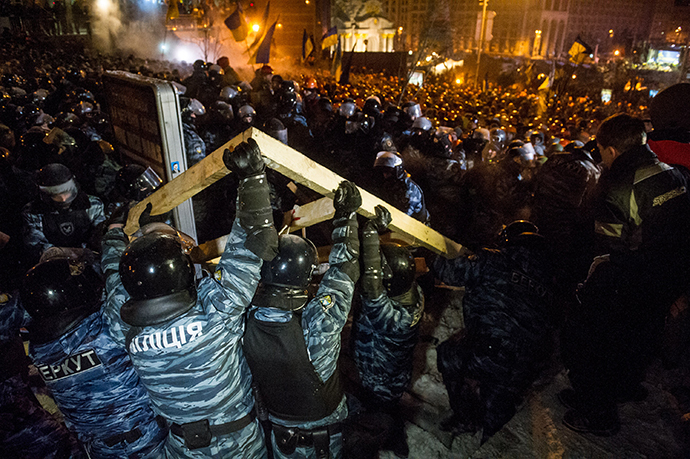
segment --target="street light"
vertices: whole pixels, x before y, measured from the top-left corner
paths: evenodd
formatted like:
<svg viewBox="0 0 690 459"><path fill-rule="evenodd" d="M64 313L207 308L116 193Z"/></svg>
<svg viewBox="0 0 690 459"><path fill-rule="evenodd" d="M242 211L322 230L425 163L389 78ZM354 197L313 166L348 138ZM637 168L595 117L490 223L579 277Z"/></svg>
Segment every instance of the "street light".
<svg viewBox="0 0 690 459"><path fill-rule="evenodd" d="M532 55L535 56L540 54L541 39L542 35L542 30L535 30L535 38L534 42Z"/></svg>
<svg viewBox="0 0 690 459"><path fill-rule="evenodd" d="M480 64L481 54L485 37L485 32L487 17L487 12L488 0L480 0L480 4L482 5L483 9L482 11L481 26L479 43L477 53L477 65L474 84L474 88L476 89L478 84L478 78L480 70Z"/></svg>

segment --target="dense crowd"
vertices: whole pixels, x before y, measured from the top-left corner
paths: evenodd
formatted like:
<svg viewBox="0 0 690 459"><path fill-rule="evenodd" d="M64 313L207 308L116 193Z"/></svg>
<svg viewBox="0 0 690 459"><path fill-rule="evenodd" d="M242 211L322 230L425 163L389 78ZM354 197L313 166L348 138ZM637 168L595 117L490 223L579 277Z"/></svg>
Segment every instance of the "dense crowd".
<svg viewBox="0 0 690 459"><path fill-rule="evenodd" d="M408 455L398 404L411 379L412 359L426 290L437 280L464 288L464 331L438 347L438 362L454 413L442 426L457 433L483 431L484 442L512 417L526 390L549 359L557 336L573 388L559 395L570 409L562 422L575 431L611 436L620 426L616 404L644 399L645 368L661 350L667 365L676 365L686 340L682 332L663 347L664 324L686 320L690 249L690 199L687 195L690 85L674 85L658 95L649 108L491 85L484 92L439 76L418 87L385 74L354 74L345 86L321 74L278 74L267 64L256 70L252 81L243 80L227 58L189 64L101 54L85 47L64 49L40 40L6 37L0 69L0 276L2 337L7 361L2 386L2 416L13 414L0 430L0 451L12 451L37 439L27 457L39 457L45 444L58 457L113 457L374 457L381 448ZM250 141L223 155L231 174L194 197L198 241L190 241L171 227L171 217L141 214L141 235L131 243L122 228L130 206L154 192L163 182L151 169L128 161L117 150L102 75L111 69L172 81L179 95L186 164L189 168L250 127L258 128L344 177L334 197L334 229L323 245L332 245L328 264L317 267L315 246L304 238L281 235L287 211L316 198L313 192L264 167L258 147ZM361 203L358 187L463 245L455 259L378 242L390 223L390 213L382 206L369 221L354 214ZM69 431L46 415L29 395L17 330L23 325L30 331L31 357L65 417ZM356 394L346 398L339 375L340 335L357 296L351 353L360 374ZM189 246L230 234L216 273L197 280L188 254ZM431 272L415 280L415 257L425 257ZM361 399L365 411L349 410L351 399Z"/></svg>

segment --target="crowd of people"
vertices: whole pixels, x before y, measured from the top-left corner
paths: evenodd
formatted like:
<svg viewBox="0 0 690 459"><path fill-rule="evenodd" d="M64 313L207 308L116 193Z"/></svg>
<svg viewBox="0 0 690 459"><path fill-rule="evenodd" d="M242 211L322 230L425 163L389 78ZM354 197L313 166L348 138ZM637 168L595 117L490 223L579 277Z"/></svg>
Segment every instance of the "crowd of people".
<svg viewBox="0 0 690 459"><path fill-rule="evenodd" d="M268 64L256 70L252 81L243 80L227 58L188 65L69 49L25 37L6 41L0 71L0 332L3 362L0 389L0 452L9 457L195 458L216 457L279 458L377 457L379 449L409 455L399 402L411 383L413 354L426 298L435 281L466 288L463 299L464 330L438 346L438 365L454 412L441 426L457 434L480 431L485 442L512 417L529 387L550 360L557 340L572 386L558 395L568 409L562 423L576 432L613 436L620 428L617 405L645 399L644 374L652 359L661 354L667 366L677 365L687 342L690 233L689 84L670 86L644 107L568 97L549 98L523 88L488 87L484 92L441 79L409 88L388 75L353 74L347 86L320 75L277 75ZM308 239L282 233L290 210L315 198L311 191L266 167L257 144L251 140L223 153L223 162L232 173L194 197L198 241L176 231L170 215L152 216L150 206L139 219L140 231L130 240L123 230L130 207L155 191L163 182L151 168L127 161L116 149L102 77L105 70L120 70L173 82L178 93L187 169L251 126L259 129L344 177L335 192L332 231L318 245L331 245L327 263L319 263L316 246ZM390 210L380 205L371 219L358 216L362 189L463 245L456 259L379 241L391 222ZM34 398L28 382L28 365L19 329L29 331L31 360L65 418L58 423ZM228 234L225 250L214 272L199 276L189 255L194 245ZM344 383L337 360L349 351L358 371L356 391ZM352 346L341 343L341 332L353 315ZM414 258L424 257L431 273L420 277ZM677 332L664 341L665 329Z"/></svg>

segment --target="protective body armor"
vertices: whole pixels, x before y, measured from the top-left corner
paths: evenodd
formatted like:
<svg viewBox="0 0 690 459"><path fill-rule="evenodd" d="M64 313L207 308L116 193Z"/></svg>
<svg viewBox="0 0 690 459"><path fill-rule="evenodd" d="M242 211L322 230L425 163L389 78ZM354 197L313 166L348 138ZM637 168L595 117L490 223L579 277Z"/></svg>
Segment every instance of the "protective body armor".
<svg viewBox="0 0 690 459"><path fill-rule="evenodd" d="M246 235L236 222L228 239L227 245L214 276L202 278L197 287L197 299L194 305L182 315L155 325L131 328L121 318L120 309L129 296L123 286L118 271L121 256L127 244L127 239L122 229L111 229L104 237L103 244L102 267L107 277L106 282L107 301L106 312L111 322L110 331L120 346L126 346L138 374L149 393L154 410L169 422L181 425L207 420L212 427L241 419L252 411L254 405L249 368L240 348L244 325L243 313L250 301L258 284L261 260L243 246ZM265 457L265 447L262 440L258 421L253 421L246 427L229 435L213 436L211 445L203 450L216 457ZM174 434L169 436L165 447L167 458L201 457L186 446L183 438Z"/></svg>
<svg viewBox="0 0 690 459"><path fill-rule="evenodd" d="M48 203L37 200L31 202L25 206L22 212L22 217L24 221L24 243L30 250L35 251L34 255L40 256L43 252L52 246L65 247L83 247L89 242L93 229L105 220L103 203L98 198L80 193L67 211L53 209Z"/></svg>
<svg viewBox="0 0 690 459"><path fill-rule="evenodd" d="M81 206L64 211L44 213L44 234L49 241L56 246L61 247L81 247L83 242L87 241L90 237L91 231L91 222L86 210ZM74 205L78 204L75 199Z"/></svg>
<svg viewBox="0 0 690 459"><path fill-rule="evenodd" d="M255 319L256 309L250 313L247 321L243 343L243 349L253 375L253 380L257 384L269 411L274 416L289 421L316 421L329 415L338 407L343 395L338 371L334 372L330 378L324 382L320 380L309 358L300 323L300 316L293 314L291 320L285 323L275 322L265 322Z"/></svg>

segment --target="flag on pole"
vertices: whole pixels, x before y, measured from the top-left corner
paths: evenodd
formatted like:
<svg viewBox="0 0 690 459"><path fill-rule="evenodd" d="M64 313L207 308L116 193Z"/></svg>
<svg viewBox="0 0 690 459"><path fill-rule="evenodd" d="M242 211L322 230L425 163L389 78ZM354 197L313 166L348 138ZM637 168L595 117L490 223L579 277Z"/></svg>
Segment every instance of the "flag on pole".
<svg viewBox="0 0 690 459"><path fill-rule="evenodd" d="M583 41L578 34L573 44L568 52L570 57L570 61L576 64L580 64L584 61L587 56L593 53L592 48Z"/></svg>
<svg viewBox="0 0 690 459"><path fill-rule="evenodd" d="M323 35L322 40L322 49L325 49L338 43L337 27L333 26Z"/></svg>
<svg viewBox="0 0 690 459"><path fill-rule="evenodd" d="M231 31L236 42L244 41L248 34L248 27L240 4L238 3L236 9L229 17L225 19L224 23Z"/></svg>
<svg viewBox="0 0 690 459"><path fill-rule="evenodd" d="M552 69L549 74L539 87L537 91L549 90L553 87L555 76L555 60Z"/></svg>
<svg viewBox="0 0 690 459"><path fill-rule="evenodd" d="M337 44L333 59L331 71L331 75L335 78L336 82L340 82L340 79L342 75L342 53L340 40L338 39L336 43Z"/></svg>
<svg viewBox="0 0 690 459"><path fill-rule="evenodd" d="M263 39L259 45L256 50L250 58L248 62L249 65L260 64L268 64L270 59L270 50L272 39L277 23L277 21L275 21L272 26L268 29L264 35Z"/></svg>
<svg viewBox="0 0 690 459"><path fill-rule="evenodd" d="M306 28L303 32L302 47L302 57L301 59L303 64L310 56L313 51L314 47L313 38L307 35Z"/></svg>
<svg viewBox="0 0 690 459"><path fill-rule="evenodd" d="M178 0L169 0L168 10L167 11L166 20L168 21L179 18L179 15Z"/></svg>
<svg viewBox="0 0 690 459"><path fill-rule="evenodd" d="M268 20L270 4L270 0L266 6L262 19L260 27L260 31L255 38L249 48L250 49L259 44L265 34Z"/></svg>
<svg viewBox="0 0 690 459"><path fill-rule="evenodd" d="M538 90L538 91L547 90L551 88L552 86L552 82L551 75L548 75L546 78L539 87Z"/></svg>

